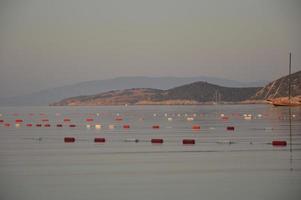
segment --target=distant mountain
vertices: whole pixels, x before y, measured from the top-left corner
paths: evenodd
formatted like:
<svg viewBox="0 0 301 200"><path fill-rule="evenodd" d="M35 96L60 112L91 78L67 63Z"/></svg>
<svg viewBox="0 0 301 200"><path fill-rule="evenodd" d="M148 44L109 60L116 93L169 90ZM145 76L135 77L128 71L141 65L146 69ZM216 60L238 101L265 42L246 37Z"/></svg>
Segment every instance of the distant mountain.
<svg viewBox="0 0 301 200"><path fill-rule="evenodd" d="M256 87L265 85L264 81L258 82L241 82L218 78L208 77L203 76L195 77L144 77L122 77L111 79L103 80L99 80L84 82L79 83L45 90L27 95L10 98L0 99L0 105L6 105L16 106L21 105L38 106L47 105L51 102L59 101L59 100L70 97L75 96L91 95L101 93L108 91L117 90L121 90L129 88L157 88L163 90L190 83L198 81L202 81L209 82L214 84L221 85L229 87Z"/></svg>
<svg viewBox="0 0 301 200"><path fill-rule="evenodd" d="M256 93L251 99L257 100L261 100L272 99L282 97L288 97L289 89L288 90L289 86L288 87L289 81L289 76L284 76L268 84ZM301 71L298 71L298 72L291 74L290 78L291 80L291 96L300 96L301 94Z"/></svg>
<svg viewBox="0 0 301 200"><path fill-rule="evenodd" d="M236 88L224 87L200 81L166 90L153 89L145 88L138 88L122 90L118 90L102 93L95 95L85 96L81 96L69 98L63 100L50 105L57 106L61 106L98 105L109 105L140 104L196 104L208 102L214 102L217 98L221 101L226 102L238 102L243 101L248 99L256 93L256 92L262 88L257 87L245 88Z"/></svg>

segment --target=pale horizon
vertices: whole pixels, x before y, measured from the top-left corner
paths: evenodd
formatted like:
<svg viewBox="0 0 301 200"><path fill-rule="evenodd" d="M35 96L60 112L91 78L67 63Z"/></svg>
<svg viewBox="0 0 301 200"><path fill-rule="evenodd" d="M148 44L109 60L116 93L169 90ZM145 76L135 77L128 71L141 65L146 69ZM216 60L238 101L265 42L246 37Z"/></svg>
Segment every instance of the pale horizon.
<svg viewBox="0 0 301 200"><path fill-rule="evenodd" d="M16 96L39 91L45 89L82 82L128 76L146 76L150 77L169 76L183 77L202 76L215 77L244 82L271 81L287 74L288 58L288 53L292 51L292 66L293 72L301 70L301 23L301 3L296 0L281 1L269 0L246 0L242 1L234 0L229 1L209 0L198 1L190 0L186 1L168 0L141 1L135 0L123 1L119 0L113 1L104 0L100 1L56 0L52 1L40 0L1 0L0 5L0 97Z"/></svg>

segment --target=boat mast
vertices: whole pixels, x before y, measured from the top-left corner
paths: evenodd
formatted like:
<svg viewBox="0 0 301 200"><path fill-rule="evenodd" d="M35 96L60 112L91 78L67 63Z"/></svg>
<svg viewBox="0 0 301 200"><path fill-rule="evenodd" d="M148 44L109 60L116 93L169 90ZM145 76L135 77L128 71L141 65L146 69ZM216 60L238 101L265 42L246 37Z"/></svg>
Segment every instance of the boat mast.
<svg viewBox="0 0 301 200"><path fill-rule="evenodd" d="M221 98L220 92L217 90L215 92L215 103L218 104L220 102Z"/></svg>
<svg viewBox="0 0 301 200"><path fill-rule="evenodd" d="M293 171L293 155L292 138L292 114L291 107L289 107L289 125L290 141L290 171ZM289 83L289 103L291 103L291 51L289 54L289 75L288 79Z"/></svg>
<svg viewBox="0 0 301 200"><path fill-rule="evenodd" d="M289 75L288 77L289 89L288 93L289 91L289 103L291 100L291 76L290 78L291 74L291 51L289 54Z"/></svg>

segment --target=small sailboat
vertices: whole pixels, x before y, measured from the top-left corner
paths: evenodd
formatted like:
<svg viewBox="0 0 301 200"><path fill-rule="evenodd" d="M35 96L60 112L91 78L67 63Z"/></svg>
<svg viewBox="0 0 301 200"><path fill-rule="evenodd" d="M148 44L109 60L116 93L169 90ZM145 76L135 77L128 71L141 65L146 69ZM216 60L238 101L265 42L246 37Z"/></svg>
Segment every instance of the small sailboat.
<svg viewBox="0 0 301 200"><path fill-rule="evenodd" d="M269 101L275 106L301 106L301 101L300 99L292 98L294 99L287 97L281 97L283 98L278 98L271 100L267 100Z"/></svg>

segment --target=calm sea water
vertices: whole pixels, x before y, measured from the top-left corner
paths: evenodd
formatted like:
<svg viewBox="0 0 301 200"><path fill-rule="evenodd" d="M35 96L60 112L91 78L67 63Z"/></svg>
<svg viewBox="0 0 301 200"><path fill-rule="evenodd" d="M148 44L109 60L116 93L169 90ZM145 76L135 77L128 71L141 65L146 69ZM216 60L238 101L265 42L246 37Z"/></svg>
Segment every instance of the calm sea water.
<svg viewBox="0 0 301 200"><path fill-rule="evenodd" d="M214 106L152 106L78 107L0 107L0 142L0 200L38 200L127 199L135 200L146 199L165 199L170 200L181 199L224 199L228 200L239 199L251 200L256 199L301 199L301 108L291 108L292 118L290 125L289 108L264 105L218 105ZM270 145L273 140L287 140L288 146L278 147ZM182 139L195 139L196 145L182 145ZM164 139L164 144L153 144L149 141L154 138ZM95 137L105 138L106 142L102 144L93 143ZM76 141L70 144L64 143L64 137L74 137ZM201 130L192 130L193 125L201 125ZM227 131L227 126L235 126L235 131ZM95 129L95 124L102 124L102 129ZM152 125L160 125L160 129L152 129ZM86 122L86 118L92 118L94 122ZM15 119L22 119L23 123L16 123ZM129 130L122 127L126 124L130 125ZM290 143L290 130L292 137L292 147ZM56 124L63 124L62 128L56 126ZM249 119L243 115L252 115ZM119 116L123 121L115 120ZM87 128L86 124L91 124L91 128ZM194 121L187 121L191 116ZM28 128L26 124L34 124ZM70 123L77 127L69 127ZM6 127L6 122L12 126ZM41 123L43 127L35 126ZM51 127L43 126L49 123ZM130 142L137 139L140 142ZM63 121L70 118L70 122Z"/></svg>

